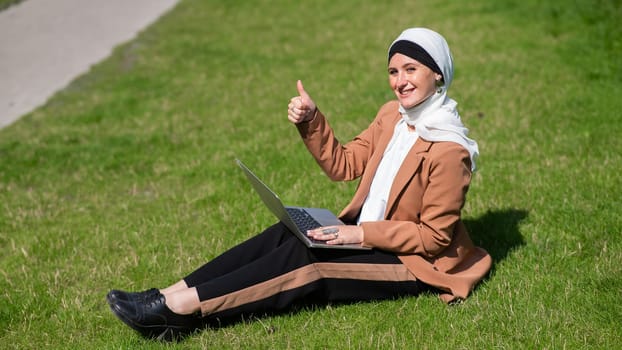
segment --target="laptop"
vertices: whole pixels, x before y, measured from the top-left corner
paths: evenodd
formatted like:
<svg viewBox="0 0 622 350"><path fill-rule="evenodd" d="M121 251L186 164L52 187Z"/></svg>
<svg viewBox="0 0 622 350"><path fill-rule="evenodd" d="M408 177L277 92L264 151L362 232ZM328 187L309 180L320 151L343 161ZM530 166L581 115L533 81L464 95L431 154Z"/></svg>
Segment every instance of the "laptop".
<svg viewBox="0 0 622 350"><path fill-rule="evenodd" d="M246 166L240 160L236 159L237 163L244 172L253 187L268 209L282 222L306 245L311 248L350 249L367 250L372 249L358 244L349 244L331 245L327 244L323 241L315 240L307 236L307 230L323 226L344 225L344 223L328 210L319 208L308 208L289 206L285 206L277 195Z"/></svg>

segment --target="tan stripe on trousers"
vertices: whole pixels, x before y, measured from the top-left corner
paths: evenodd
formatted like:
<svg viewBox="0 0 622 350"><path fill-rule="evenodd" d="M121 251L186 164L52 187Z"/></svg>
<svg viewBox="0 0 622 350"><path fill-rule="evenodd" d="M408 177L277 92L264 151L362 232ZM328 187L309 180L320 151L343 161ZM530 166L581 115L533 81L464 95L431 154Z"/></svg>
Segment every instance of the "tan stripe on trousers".
<svg viewBox="0 0 622 350"><path fill-rule="evenodd" d="M307 265L258 284L211 299L200 302L203 315L219 312L264 299L274 295L278 293L298 288L323 278L354 279L372 281L413 281L417 278L402 264L371 264L349 263L318 263Z"/></svg>

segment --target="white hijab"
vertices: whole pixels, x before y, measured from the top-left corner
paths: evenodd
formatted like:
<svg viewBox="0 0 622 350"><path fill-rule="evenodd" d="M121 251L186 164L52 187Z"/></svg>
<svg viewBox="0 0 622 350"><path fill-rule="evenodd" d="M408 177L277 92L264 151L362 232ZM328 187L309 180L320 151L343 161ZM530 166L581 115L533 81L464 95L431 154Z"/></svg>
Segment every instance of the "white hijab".
<svg viewBox="0 0 622 350"><path fill-rule="evenodd" d="M405 122L415 127L417 132L422 139L433 142L446 141L457 143L461 145L469 152L471 160L471 170L475 171L476 167L475 162L479 154L478 146L476 141L467 137L469 131L463 124L457 110L457 102L447 96L447 91L453 79L453 60L447 43L441 35L431 30L424 28L411 28L403 31L400 35L391 45L400 40L407 40L420 46L431 56L442 72L444 85L438 88L434 94L422 103L409 109L405 109L400 105L399 110Z"/></svg>

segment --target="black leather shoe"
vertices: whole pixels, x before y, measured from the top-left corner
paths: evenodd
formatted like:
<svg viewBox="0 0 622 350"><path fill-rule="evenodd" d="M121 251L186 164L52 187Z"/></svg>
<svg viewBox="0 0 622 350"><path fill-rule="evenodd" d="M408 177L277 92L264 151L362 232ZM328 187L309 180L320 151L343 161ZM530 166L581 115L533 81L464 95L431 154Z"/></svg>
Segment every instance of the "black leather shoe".
<svg viewBox="0 0 622 350"><path fill-rule="evenodd" d="M147 290L139 292L128 292L120 290L111 290L107 295L107 299L110 304L118 300L128 301L132 300L133 301L143 301L150 297L150 296L160 294L159 290L155 288L152 288Z"/></svg>
<svg viewBox="0 0 622 350"><path fill-rule="evenodd" d="M182 315L175 313L168 308L165 303L166 299L164 295L158 292L157 294L150 295L142 301L138 300L122 300L118 299L110 303L110 307L114 314L122 321L146 338L169 341L177 341L197 330L202 327L202 320L199 313L187 315Z"/></svg>

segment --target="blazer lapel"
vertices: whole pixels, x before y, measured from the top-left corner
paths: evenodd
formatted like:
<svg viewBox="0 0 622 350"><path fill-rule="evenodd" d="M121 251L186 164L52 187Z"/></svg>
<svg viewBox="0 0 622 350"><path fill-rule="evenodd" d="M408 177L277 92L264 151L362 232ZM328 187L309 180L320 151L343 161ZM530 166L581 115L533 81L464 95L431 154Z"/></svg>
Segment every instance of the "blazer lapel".
<svg viewBox="0 0 622 350"><path fill-rule="evenodd" d="M419 138L409 152L397 173L390 190L387 206L385 212L385 219L388 219L388 215L393 211L393 208L399 195L404 189L418 170L424 158L423 153L426 153L432 145L432 143Z"/></svg>
<svg viewBox="0 0 622 350"><path fill-rule="evenodd" d="M376 144L376 148L373 154L367 164L364 172L358 185L355 193L350 203L342 211L338 217L348 220L353 220L358 214L369 192L370 187L378 167L385 151L394 133L394 129L390 129L390 132L386 132L381 134ZM389 127L393 127L402 116L397 112L388 122Z"/></svg>

